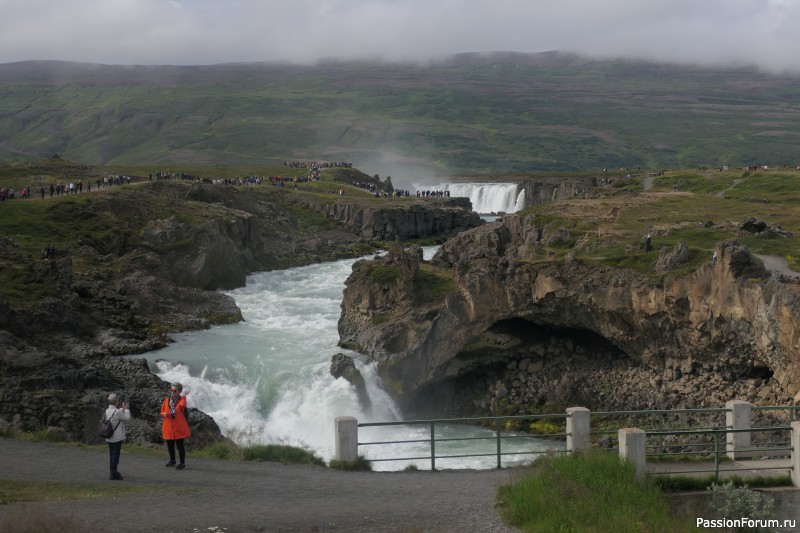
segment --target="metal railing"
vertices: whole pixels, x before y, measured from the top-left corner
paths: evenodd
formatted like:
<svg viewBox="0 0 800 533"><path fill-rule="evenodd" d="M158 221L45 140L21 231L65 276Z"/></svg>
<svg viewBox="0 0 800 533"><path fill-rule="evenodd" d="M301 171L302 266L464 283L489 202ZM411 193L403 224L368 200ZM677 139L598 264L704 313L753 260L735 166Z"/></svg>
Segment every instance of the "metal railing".
<svg viewBox="0 0 800 533"><path fill-rule="evenodd" d="M572 436L566 430L562 432L521 434L507 427L517 422L544 420L563 423L570 418L570 413L552 414L413 420L407 421L358 423L358 428L398 426L421 426L429 429L425 438L357 442L358 447L405 444L425 444L427 454L370 459L371 462L429 460L431 470L436 471L437 460L477 457L495 457L497 469L503 467L503 457L525 455L535 458L544 454L567 453L568 450L554 448L511 451L503 444L513 439L550 439L560 443ZM713 468L698 467L688 471L648 472L649 475L713 472L716 480L720 473L737 470L721 468L730 450L728 440L736 433L748 432L752 434L768 432L791 431L791 425L779 425L755 427L747 429L734 429L718 418L732 412L727 408L708 408L702 409L649 410L645 411L603 411L591 412L591 425L595 426L604 418L625 417L619 427L590 430L592 435L609 435L613 440L620 428L636 426L645 432L648 440L646 457L651 458L675 458L681 456L703 456L713 461ZM736 454L748 453L775 456L791 455L792 450L790 441L780 440L776 442L764 442L749 448L736 448ZM437 427L455 424L480 426L495 431L491 436L447 437L437 434ZM467 441L495 441L494 449L490 452L449 454L440 452L446 444ZM753 406L752 411L788 411L790 421L800 418L800 406ZM712 420L703 421L701 425L692 427L692 420L688 422L689 427L669 427L668 418L678 416L677 423L686 425L687 420L681 420L680 414L696 419L708 415ZM746 470L784 470L788 468L767 466L748 468ZM704 435L711 437L710 441L698 442ZM670 436L679 437L679 441L667 442ZM631 424L633 418L645 423ZM681 451L668 451L677 448Z"/></svg>
<svg viewBox="0 0 800 533"><path fill-rule="evenodd" d="M496 468L502 468L502 457L509 456L530 455L534 457L544 454L555 453L565 453L566 450L557 450L553 449L520 451L503 451L503 441L514 439L567 438L568 432L527 434L515 435L513 430L503 430L507 423L514 421L543 420L559 420L568 418L569 414L551 414L547 415L526 415L468 418L436 419L387 422L358 423L358 428L393 426L429 426L429 436L425 439L415 439L384 441L357 442L359 447L381 445L429 443L429 454L422 456L414 456L370 459L371 462L396 461L430 460L431 470L435 472L437 459L450 459L476 457L496 457ZM476 453L447 455L437 454L437 444L454 442L475 441L486 441L493 440L496 444L494 451L490 453ZM483 437L459 437L455 438L436 436L436 426L449 425L453 424L476 425L494 427L494 435Z"/></svg>
<svg viewBox="0 0 800 533"><path fill-rule="evenodd" d="M713 468L702 468L700 463L696 468L688 470L647 471L647 475L665 475L688 474L713 473L715 482L719 482L719 473L724 472L742 472L743 468L721 468L721 465L727 457L727 437L734 433L752 433L770 431L786 430L791 431L791 426L773 426L768 427L737 430L727 427L685 430L646 431L647 437L662 437L668 435L712 435L713 439L712 443L677 443L670 446L697 447L714 447L710 450L671 452L664 452L660 450L654 453L647 453L645 457L662 458L671 456L688 457L699 455L706 457L710 456L713 460ZM771 452L785 451L791 454L792 448L789 442L782 445L766 447L762 446L753 448L737 449L737 453L745 452L756 452L767 455ZM792 466L755 466L751 463L743 470L752 471L783 470L791 470ZM659 445L647 445L645 449L653 449Z"/></svg>

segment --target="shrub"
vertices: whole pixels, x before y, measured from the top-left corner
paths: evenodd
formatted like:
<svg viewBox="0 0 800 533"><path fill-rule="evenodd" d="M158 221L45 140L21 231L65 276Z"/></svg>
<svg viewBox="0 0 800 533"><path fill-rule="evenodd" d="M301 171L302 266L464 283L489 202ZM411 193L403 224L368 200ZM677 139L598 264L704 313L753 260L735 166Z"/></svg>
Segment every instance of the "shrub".
<svg viewBox="0 0 800 533"><path fill-rule="evenodd" d="M732 481L722 484L712 484L708 489L712 492L711 507L722 517L745 517L755 520L768 520L773 518L775 507L774 499L761 493L749 489L747 485L737 487ZM738 528L738 531L756 531L759 529L745 528Z"/></svg>
<svg viewBox="0 0 800 533"><path fill-rule="evenodd" d="M218 442L205 447L197 453L202 456L226 460L245 461L263 461L278 462L286 464L313 464L325 467L325 461L316 455L308 448L279 444L257 445L249 447L242 447L232 442Z"/></svg>
<svg viewBox="0 0 800 533"><path fill-rule="evenodd" d="M278 462L286 464L312 464L321 466L325 466L325 461L316 455L309 449L292 446L277 444L270 444L268 445L260 445L249 447L244 449L244 460L251 461L267 461Z"/></svg>
<svg viewBox="0 0 800 533"><path fill-rule="evenodd" d="M396 268L378 264L379 265L374 265L370 271L370 278L373 283L378 284L389 284L397 282L402 276L400 270Z"/></svg>
<svg viewBox="0 0 800 533"><path fill-rule="evenodd" d="M226 460L235 460L240 461L244 459L244 449L229 440L224 442L216 442L205 447L197 452L200 456Z"/></svg>
<svg viewBox="0 0 800 533"><path fill-rule="evenodd" d="M367 460L364 456L359 456L356 460L348 462L336 460L331 460L329 463L329 467L335 469L346 471L368 471L372 470L371 461Z"/></svg>

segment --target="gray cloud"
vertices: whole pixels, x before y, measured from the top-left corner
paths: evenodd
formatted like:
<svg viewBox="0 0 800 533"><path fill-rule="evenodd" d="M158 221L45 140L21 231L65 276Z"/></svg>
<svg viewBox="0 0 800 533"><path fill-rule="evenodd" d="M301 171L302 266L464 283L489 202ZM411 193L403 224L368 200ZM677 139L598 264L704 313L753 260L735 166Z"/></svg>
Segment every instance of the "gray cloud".
<svg viewBox="0 0 800 533"><path fill-rule="evenodd" d="M631 58L706 65L754 65L770 71L800 72L799 37L791 24L800 18L800 0L491 0L179 0L0 0L0 62L49 59L119 64L207 64L227 62L268 61L311 62L321 58L409 60L425 60L462 52L518 51L525 52L560 50L601 58Z"/></svg>

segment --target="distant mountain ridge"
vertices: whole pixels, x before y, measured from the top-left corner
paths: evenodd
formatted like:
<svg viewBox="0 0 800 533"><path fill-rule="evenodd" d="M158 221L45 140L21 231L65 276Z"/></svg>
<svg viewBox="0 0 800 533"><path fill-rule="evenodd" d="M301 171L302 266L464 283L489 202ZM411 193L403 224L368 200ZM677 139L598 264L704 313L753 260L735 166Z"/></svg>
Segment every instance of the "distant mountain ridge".
<svg viewBox="0 0 800 533"><path fill-rule="evenodd" d="M159 165L264 165L291 159L347 160L370 172L410 178L435 175L503 175L539 171L594 171L604 168L666 168L758 164L796 164L796 147L800 132L800 77L761 74L747 69L712 69L623 61L600 62L562 53L522 54L505 52L492 54L463 54L428 64L326 61L312 66L265 63L243 63L202 66L129 66L43 61L0 64L0 160L37 160L56 153L68 159L96 165L146 164Z"/></svg>

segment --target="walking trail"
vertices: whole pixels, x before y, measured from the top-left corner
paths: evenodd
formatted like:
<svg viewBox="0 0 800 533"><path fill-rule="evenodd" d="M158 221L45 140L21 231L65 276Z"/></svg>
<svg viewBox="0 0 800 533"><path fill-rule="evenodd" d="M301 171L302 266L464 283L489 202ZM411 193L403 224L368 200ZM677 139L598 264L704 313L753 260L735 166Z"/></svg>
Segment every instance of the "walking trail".
<svg viewBox="0 0 800 533"><path fill-rule="evenodd" d="M119 469L125 480L108 481L108 451L0 438L1 479L108 484L109 488L126 484L153 487L153 492L105 498L0 505L0 531L5 515L22 510L85 521L87 525L106 523L112 517L115 532L185 532L213 530L235 532L299 532L454 533L469 532L512 533L518 531L503 524L495 507L498 487L514 482L519 474L516 470L373 472L346 472L317 466L227 461L187 457L187 469L180 471L164 467L166 458L127 453L124 444Z"/></svg>

